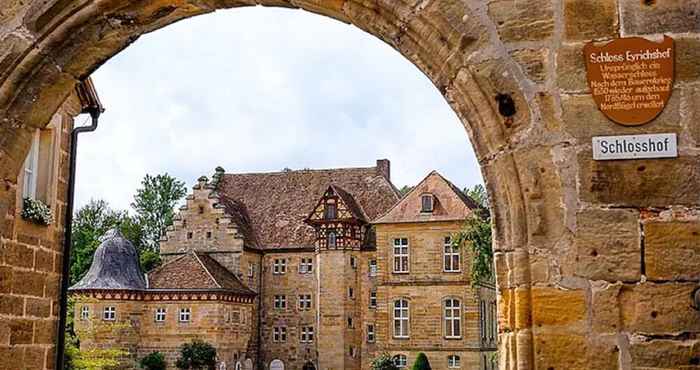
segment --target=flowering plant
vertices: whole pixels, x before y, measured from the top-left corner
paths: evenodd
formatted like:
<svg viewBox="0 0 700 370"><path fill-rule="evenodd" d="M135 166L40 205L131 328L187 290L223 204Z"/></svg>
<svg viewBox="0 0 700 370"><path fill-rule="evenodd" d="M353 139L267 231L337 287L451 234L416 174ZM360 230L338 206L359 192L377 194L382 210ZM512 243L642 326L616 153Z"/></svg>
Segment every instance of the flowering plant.
<svg viewBox="0 0 700 370"><path fill-rule="evenodd" d="M42 201L30 198L23 198L23 208L21 214L22 218L30 221L36 224L47 226L53 222L53 217L51 209L45 204Z"/></svg>

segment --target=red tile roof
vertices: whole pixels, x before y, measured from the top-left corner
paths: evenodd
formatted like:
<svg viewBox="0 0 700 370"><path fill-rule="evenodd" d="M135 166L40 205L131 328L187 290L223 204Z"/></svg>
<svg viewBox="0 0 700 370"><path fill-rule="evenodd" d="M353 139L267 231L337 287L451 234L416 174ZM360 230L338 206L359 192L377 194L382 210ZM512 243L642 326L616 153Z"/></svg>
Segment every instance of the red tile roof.
<svg viewBox="0 0 700 370"><path fill-rule="evenodd" d="M314 243L314 230L303 222L313 209L328 187L334 185L351 194L357 206L370 221L384 213L400 199L398 191L377 166L366 168L354 168L288 171L267 173L233 174L226 174L219 185L218 190L228 213L237 218L243 234L253 247L266 249L312 247Z"/></svg>
<svg viewBox="0 0 700 370"><path fill-rule="evenodd" d="M255 293L241 283L239 279L231 272L205 253L197 252L189 252L155 269L147 275L148 290L199 290L226 291L246 295L254 295Z"/></svg>
<svg viewBox="0 0 700 370"><path fill-rule="evenodd" d="M481 209L476 202L436 171L432 171L429 175L418 184L395 205L384 214L373 221L374 224L414 222L447 221L463 220L475 212L481 212ZM430 194L434 197L433 212L421 212L423 194Z"/></svg>

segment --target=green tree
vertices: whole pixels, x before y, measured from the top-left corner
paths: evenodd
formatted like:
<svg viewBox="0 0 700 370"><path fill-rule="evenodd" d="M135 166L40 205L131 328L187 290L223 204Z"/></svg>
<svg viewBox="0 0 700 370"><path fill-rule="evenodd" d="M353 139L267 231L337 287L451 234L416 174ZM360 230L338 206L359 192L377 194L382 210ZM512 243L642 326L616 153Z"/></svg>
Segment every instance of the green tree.
<svg viewBox="0 0 700 370"><path fill-rule="evenodd" d="M137 219L143 230L144 236L144 245L148 248L154 251L158 251L160 238L168 226L172 224L174 215L174 208L178 201L186 195L186 188L184 182L177 180L166 173L153 176L147 174L142 181L142 187L138 189L131 206L135 210Z"/></svg>
<svg viewBox="0 0 700 370"><path fill-rule="evenodd" d="M400 189L399 188L399 192L402 197L409 193L414 187L415 186L411 186L405 185Z"/></svg>
<svg viewBox="0 0 700 370"><path fill-rule="evenodd" d="M458 246L469 245L472 253L470 273L472 285L476 285L485 282L493 282L494 276L492 238L492 231L490 219L490 214L488 210L488 198L484 185L478 184L470 188L465 189L465 193L473 199L482 208L480 212L476 212L466 218L463 228L453 239L453 243Z"/></svg>
<svg viewBox="0 0 700 370"><path fill-rule="evenodd" d="M148 370L166 370L166 365L165 358L163 354L159 352L152 352L140 360L140 365L143 369Z"/></svg>
<svg viewBox="0 0 700 370"><path fill-rule="evenodd" d="M427 357L423 352L419 353L412 367L412 370L432 370Z"/></svg>
<svg viewBox="0 0 700 370"><path fill-rule="evenodd" d="M72 237L70 263L70 280L72 285L81 279L90 267L94 253L100 243L100 238L109 230L113 228L119 228L123 235L133 243L138 250L142 249L143 233L141 228L137 221L125 211L118 211L111 209L105 200L91 200L89 203L79 209L74 216L72 226Z"/></svg>
<svg viewBox="0 0 700 370"><path fill-rule="evenodd" d="M480 184L477 184L472 187L464 189L464 193L477 202L478 205L487 210L489 207L488 195L484 186Z"/></svg>
<svg viewBox="0 0 700 370"><path fill-rule="evenodd" d="M372 361L371 366L371 370L398 370L398 368L394 362L393 358L387 353L382 353Z"/></svg>
<svg viewBox="0 0 700 370"><path fill-rule="evenodd" d="M216 349L210 344L196 339L191 342L182 345L180 356L176 362L177 369L181 369L214 370L216 365Z"/></svg>
<svg viewBox="0 0 700 370"><path fill-rule="evenodd" d="M140 258L140 265L143 271L147 272L161 265L162 261L160 256L157 252L147 249L140 253L139 260Z"/></svg>

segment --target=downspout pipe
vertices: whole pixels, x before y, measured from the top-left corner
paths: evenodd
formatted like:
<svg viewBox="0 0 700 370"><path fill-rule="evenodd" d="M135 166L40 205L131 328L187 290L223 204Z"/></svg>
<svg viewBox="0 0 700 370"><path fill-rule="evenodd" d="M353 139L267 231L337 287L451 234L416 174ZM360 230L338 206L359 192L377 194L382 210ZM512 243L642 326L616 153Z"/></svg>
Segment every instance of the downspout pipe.
<svg viewBox="0 0 700 370"><path fill-rule="evenodd" d="M91 106L84 109L82 113L89 113L91 117L91 125L87 126L76 127L71 131L70 146L68 187L67 202L65 213L65 226L62 265L61 292L59 305L60 309L58 328L58 339L56 347L56 370L64 370L64 362L65 344L66 340L65 333L67 321L67 306L70 268L70 255L72 243L72 228L76 175L76 159L78 139L79 134L86 132L92 132L97 129L99 118L102 112L101 106Z"/></svg>

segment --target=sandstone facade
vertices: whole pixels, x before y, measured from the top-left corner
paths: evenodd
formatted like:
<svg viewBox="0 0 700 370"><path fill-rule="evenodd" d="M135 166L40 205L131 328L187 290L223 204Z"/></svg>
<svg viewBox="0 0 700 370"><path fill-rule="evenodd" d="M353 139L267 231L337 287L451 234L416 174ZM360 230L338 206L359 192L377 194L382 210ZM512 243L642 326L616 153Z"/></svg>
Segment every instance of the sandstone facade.
<svg viewBox="0 0 700 370"><path fill-rule="evenodd" d="M657 252L668 245L669 255L682 256L692 249L692 229L700 222L697 174L699 133L697 122L700 42L699 1L579 0L526 1L508 0L357 1L353 0L274 0L244 1L155 0L135 2L124 0L8 0L0 6L0 174L5 184L0 190L0 232L6 256L41 249L39 233L33 231L20 239L15 218L18 175L30 146L30 131L45 127L76 83L141 35L181 19L224 8L257 4L300 8L348 22L388 43L428 76L462 120L477 153L489 191L495 232L498 296L500 365L507 369L644 368L691 368L696 365L697 329L688 323L697 313L690 307L690 293L700 280L692 276L693 259L671 258ZM586 83L581 54L585 42L631 36L656 37L670 35L676 40L676 79L669 104L660 117L647 125L625 129L605 119L593 103ZM679 159L605 162L591 160L591 136L675 132L679 138ZM50 351L53 336L41 339L46 346L27 344L36 322L23 312L0 315L0 350L14 360L11 368L40 367L41 353ZM2 258L3 294L10 293L17 275L18 300L56 300L57 291L42 292L47 275L24 266L26 259ZM586 317L568 318L576 324L570 327L545 319L535 326L535 317L546 318L567 306ZM494 98L498 93L510 94L517 110L507 126ZM611 239L589 230L605 226L610 222L624 227ZM667 307L677 307L679 314L654 307L660 297ZM586 240L604 248L591 249ZM579 355L574 362L569 355L575 351Z"/></svg>

